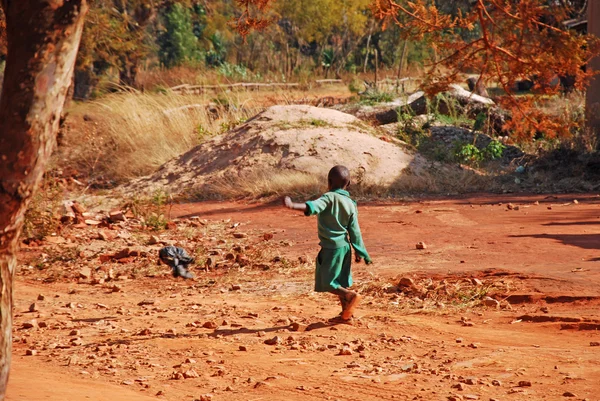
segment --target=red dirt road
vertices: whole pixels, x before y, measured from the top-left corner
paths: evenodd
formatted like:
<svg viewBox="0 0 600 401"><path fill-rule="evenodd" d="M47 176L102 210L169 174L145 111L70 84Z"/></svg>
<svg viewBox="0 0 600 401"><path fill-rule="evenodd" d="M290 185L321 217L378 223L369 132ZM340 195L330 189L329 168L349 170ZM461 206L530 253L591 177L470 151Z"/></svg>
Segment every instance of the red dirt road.
<svg viewBox="0 0 600 401"><path fill-rule="evenodd" d="M371 270L385 277L392 277L411 271L429 271L439 273L492 270L506 270L551 278L537 291L549 294L600 296L600 196L560 195L556 196L480 196L456 200L431 200L419 202L384 203L359 205L359 218L366 245L375 262ZM317 253L316 220L285 209L278 205L217 203L201 203L174 207L173 216L193 216L212 219L231 219L257 229L270 230L276 233L275 239L293 241L293 247L281 249L284 253L297 256L305 254L312 259ZM428 244L425 251L416 250L415 245L419 240ZM506 208L510 204L513 210Z"/></svg>
<svg viewBox="0 0 600 401"><path fill-rule="evenodd" d="M397 276L442 280L463 277L503 281L512 310L455 304L405 307L409 300L393 294L367 292L355 325L328 325L325 320L339 312L331 296L311 293L311 268L271 271L198 272L197 282L178 281L166 276L123 281L118 292L106 291L103 287L65 282L44 283L31 276L17 277L15 301L15 346L8 400L228 400L562 400L600 400L600 345L600 311L600 198L593 196L482 196L460 199L360 204L360 221L366 244L375 262L374 266L354 265L356 282L394 282ZM209 221L232 220L249 232L271 232L281 256L313 258L317 253L316 220L274 205L211 202L176 206L172 213L179 217L199 216ZM47 323L47 328L23 330L23 323L34 318ZM26 312L39 293L47 294L37 313ZM172 381L174 372L192 370L199 376ZM425 251L414 248L419 240L427 244ZM27 349L38 350L36 356L25 356ZM230 284L239 282L241 289L233 292ZM277 335L275 346L263 343ZM292 321L300 324L300 330L290 329ZM204 327L203 322L216 322L215 327ZM139 301L153 299L149 305Z"/></svg>

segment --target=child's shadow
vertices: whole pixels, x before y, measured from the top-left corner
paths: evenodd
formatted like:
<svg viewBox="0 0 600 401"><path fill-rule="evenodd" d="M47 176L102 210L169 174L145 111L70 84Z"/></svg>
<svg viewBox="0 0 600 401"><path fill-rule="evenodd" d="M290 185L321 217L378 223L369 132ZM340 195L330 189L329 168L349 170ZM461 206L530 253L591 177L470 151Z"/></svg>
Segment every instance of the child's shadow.
<svg viewBox="0 0 600 401"><path fill-rule="evenodd" d="M296 326L293 324L285 326L278 326L266 328L254 329L250 329L243 327L232 329L217 329L212 332L208 337L229 336L243 334L255 334L261 332L268 333L286 329L292 332L301 332L334 327L335 326L347 324L349 323L334 321L336 322L317 322L309 324L305 326L300 325Z"/></svg>

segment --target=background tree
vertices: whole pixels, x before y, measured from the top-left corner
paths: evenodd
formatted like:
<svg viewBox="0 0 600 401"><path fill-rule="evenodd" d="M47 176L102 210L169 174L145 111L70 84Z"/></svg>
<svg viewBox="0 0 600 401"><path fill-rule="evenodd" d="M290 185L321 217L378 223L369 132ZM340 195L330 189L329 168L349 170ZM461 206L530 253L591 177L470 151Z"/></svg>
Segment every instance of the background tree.
<svg viewBox="0 0 600 401"><path fill-rule="evenodd" d="M592 80L587 90L586 99L586 115L588 123L588 127L592 132L596 138L600 138L600 77L596 76ZM600 37L600 4L596 1L590 1L588 4L587 22L588 20L588 33L597 37ZM600 71L600 56L597 56L592 59L588 65L590 72L596 72Z"/></svg>
<svg viewBox="0 0 600 401"><path fill-rule="evenodd" d="M584 89L593 73L582 68L598 51L598 39L590 35L581 35L566 28L563 24L576 10L571 3L540 0L475 0L454 15L443 11L428 1L420 0L405 3L392 0L375 0L374 14L388 24L395 24L402 27L405 37L427 38L438 55L436 62L432 63L427 74L426 89L433 94L445 89L449 83L459 81L461 72L470 71L478 73L481 79L491 78L500 84L507 96L499 98L503 106L515 115L506 128L522 139L529 139L540 133L546 136L569 135L572 122L563 117L552 118L533 106L537 99L533 97L516 97L512 95L517 81L526 78L536 77L535 90L542 94L556 93L560 88L552 83L558 76L571 77L576 88ZM465 36L465 32L473 33Z"/></svg>
<svg viewBox="0 0 600 401"><path fill-rule="evenodd" d="M25 210L40 181L55 142L60 116L73 71L87 6L86 0L54 1L31 0L9 1L5 0L1 2L6 18L7 53L5 75L0 101L0 327L0 400L4 399L11 361L12 329L12 295L13 277L16 266L16 253Z"/></svg>
<svg viewBox="0 0 600 401"><path fill-rule="evenodd" d="M159 52L159 58L162 64L167 67L171 67L193 61L198 61L200 58L198 40L197 34L202 35L202 26L196 25L197 32L194 32L194 26L192 20L192 9L181 4L177 3L168 7L164 12L161 19L163 28L158 36Z"/></svg>

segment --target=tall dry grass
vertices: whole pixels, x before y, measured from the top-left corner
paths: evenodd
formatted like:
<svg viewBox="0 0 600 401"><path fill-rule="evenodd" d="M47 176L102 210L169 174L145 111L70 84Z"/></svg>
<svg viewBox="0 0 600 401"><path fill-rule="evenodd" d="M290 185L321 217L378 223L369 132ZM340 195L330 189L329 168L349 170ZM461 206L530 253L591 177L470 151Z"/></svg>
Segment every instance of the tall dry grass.
<svg viewBox="0 0 600 401"><path fill-rule="evenodd" d="M71 124L62 154L77 170L87 172L93 178L100 178L118 183L131 178L151 173L163 163L189 150L209 137L223 132L261 111L260 107L239 105L236 98L220 95L221 103L216 107L208 96L147 93L131 91L107 95L99 100L75 105L71 112Z"/></svg>

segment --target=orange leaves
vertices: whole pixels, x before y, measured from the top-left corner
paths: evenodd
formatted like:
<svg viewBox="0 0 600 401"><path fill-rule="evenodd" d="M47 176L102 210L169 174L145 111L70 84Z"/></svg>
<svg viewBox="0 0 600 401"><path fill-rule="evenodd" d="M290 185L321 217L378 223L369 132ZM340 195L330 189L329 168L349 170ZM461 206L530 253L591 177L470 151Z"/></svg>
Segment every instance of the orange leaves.
<svg viewBox="0 0 600 401"><path fill-rule="evenodd" d="M563 22L574 15L572 10L565 6L566 2L554 2L543 0L477 0L453 16L443 14L434 6L428 6L425 1L375 0L373 15L387 23L394 23L402 28L406 38L426 38L435 50L436 57L430 68L425 90L429 93L435 93L445 89L445 85L460 79L462 73L478 73L488 81L496 82L506 93L504 105L516 114L510 126L518 137L530 137L536 132L543 132L547 135L568 135L568 118L540 113L529 100L516 99L513 94L516 82L523 79L533 79L537 82L534 91L539 95L556 94L560 89L560 85L548 83L558 80L559 75L571 79L577 89L584 89L592 74L582 68L591 57L600 54L599 38L580 34L565 28Z"/></svg>
<svg viewBox="0 0 600 401"><path fill-rule="evenodd" d="M263 14L268 8L273 0L237 0L238 5L243 9L241 14L232 25L241 36L245 38L252 30L263 30L272 22L268 19L263 17L256 17L252 14Z"/></svg>

